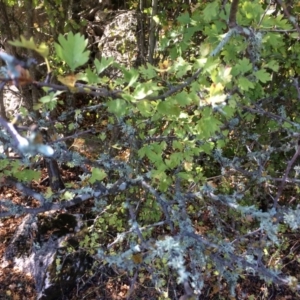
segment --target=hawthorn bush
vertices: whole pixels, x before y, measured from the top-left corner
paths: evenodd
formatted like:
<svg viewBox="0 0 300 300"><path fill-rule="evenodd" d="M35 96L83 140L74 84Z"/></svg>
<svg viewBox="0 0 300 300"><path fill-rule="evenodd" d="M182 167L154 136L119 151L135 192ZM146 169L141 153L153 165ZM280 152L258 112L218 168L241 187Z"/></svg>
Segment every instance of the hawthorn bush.
<svg viewBox="0 0 300 300"><path fill-rule="evenodd" d="M176 299L176 294L168 293L168 281L170 277L183 287L185 299L197 296L207 289L211 298L226 291L230 297L238 296L237 283L249 276L257 276L276 289L286 285L294 292L299 290L297 268L286 267L292 260L298 267L298 253L291 236L297 237L300 213L298 205L299 183L299 117L300 89L298 81L300 29L298 25L299 5L286 5L281 2L235 1L196 1L170 21L165 11L145 11L152 19L157 30L155 51L140 65L122 65L111 57L91 58L87 40L79 33L60 34L53 48L22 36L12 41L11 45L35 51L44 59L49 74L53 69L56 81L38 81L18 73L13 77L10 71L1 79L5 83L13 79L42 89L44 94L33 107L32 111L21 110L23 120L32 118L38 126L47 128L51 139L36 144L33 137L26 138L15 131L13 125L2 118L0 123L8 130L0 133L7 146L11 135L16 150L21 154L22 160L10 160L3 152L1 163L2 185L8 182L40 202L40 207L21 207L3 199L6 210L0 213L4 217L20 214L34 214L68 207L93 199L92 219L80 243L80 249L85 249L99 264L106 264L127 272L132 279L132 285L149 277L163 299ZM59 168L52 177L53 182L45 192L35 192L27 185L40 177L40 169L32 167L41 155L47 163L80 170L77 180L58 184ZM83 142L68 148L65 143L71 137ZM244 292L244 296L254 299L257 295ZM149 49L153 42L149 27ZM128 50L124 41L123 55ZM6 60L8 67L16 63ZM63 112L57 113L59 106L63 106ZM77 107L79 100L84 104Z"/></svg>

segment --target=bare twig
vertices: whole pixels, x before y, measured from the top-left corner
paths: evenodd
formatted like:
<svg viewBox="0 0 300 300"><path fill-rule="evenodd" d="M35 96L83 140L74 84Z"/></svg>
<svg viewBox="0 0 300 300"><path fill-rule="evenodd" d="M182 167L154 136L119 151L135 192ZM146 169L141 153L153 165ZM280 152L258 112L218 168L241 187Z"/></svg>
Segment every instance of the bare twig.
<svg viewBox="0 0 300 300"><path fill-rule="evenodd" d="M130 288L128 292L127 291L127 295L126 299L129 300L132 293L134 289L135 283L137 282L138 274L138 270L136 270L134 275L132 279L130 284Z"/></svg>
<svg viewBox="0 0 300 300"><path fill-rule="evenodd" d="M300 90L299 85L298 78L293 78L293 82L297 92L298 98L299 101L300 99Z"/></svg>
<svg viewBox="0 0 300 300"><path fill-rule="evenodd" d="M58 139L54 141L50 141L49 144L53 144L57 143L71 139L74 139L79 137L80 136L85 135L89 133L93 133L96 131L93 129L89 129L81 132L76 133L72 135L61 138Z"/></svg>
<svg viewBox="0 0 300 300"><path fill-rule="evenodd" d="M268 5L265 10L261 17L259 22L257 26L259 28L264 18L268 12L270 8L271 4L271 1L269 1Z"/></svg>
<svg viewBox="0 0 300 300"><path fill-rule="evenodd" d="M143 245L145 241L140 229L140 228L136 220L136 215L133 210L132 205L131 207L130 203L127 203L127 207L128 206L131 219L132 225L133 230L136 232L142 244Z"/></svg>
<svg viewBox="0 0 300 300"><path fill-rule="evenodd" d="M298 145L297 144L297 149L294 155L288 164L283 177L280 185L276 196L274 200L274 206L277 207L278 201L283 191L284 187L286 184L287 179L290 171L297 158L299 157L300 153L300 146Z"/></svg>

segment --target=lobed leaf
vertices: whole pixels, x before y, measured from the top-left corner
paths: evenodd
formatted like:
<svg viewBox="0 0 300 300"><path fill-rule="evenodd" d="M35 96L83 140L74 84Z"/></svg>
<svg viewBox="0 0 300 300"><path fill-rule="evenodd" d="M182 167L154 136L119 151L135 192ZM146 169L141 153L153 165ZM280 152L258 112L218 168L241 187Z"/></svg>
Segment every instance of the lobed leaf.
<svg viewBox="0 0 300 300"><path fill-rule="evenodd" d="M86 49L88 41L79 33L75 34L75 35L70 31L66 37L60 34L58 39L59 43L55 43L56 52L60 59L65 62L70 68L73 72L77 67L84 65L88 61L89 57L90 51Z"/></svg>

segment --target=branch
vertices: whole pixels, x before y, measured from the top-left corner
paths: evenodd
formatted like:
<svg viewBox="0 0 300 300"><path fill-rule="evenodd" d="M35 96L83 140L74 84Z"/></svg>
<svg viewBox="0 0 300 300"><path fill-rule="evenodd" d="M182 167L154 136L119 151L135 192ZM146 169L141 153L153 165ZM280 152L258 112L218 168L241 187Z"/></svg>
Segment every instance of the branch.
<svg viewBox="0 0 300 300"><path fill-rule="evenodd" d="M7 217L15 215L28 214L35 214L52 210L59 210L71 207L75 205L80 204L86 201L95 197L100 197L109 195L113 195L128 188L129 184L123 181L119 180L115 183L108 189L101 184L96 184L97 186L91 195L90 193L78 195L69 201L65 201L57 203L51 203L46 201L48 200L40 194L35 192L29 188L20 183L19 183L12 179L8 179L8 183L13 184L23 193L36 199L44 205L37 208L26 208L21 205L13 205L14 209L0 213L0 217ZM0 204L3 206L12 206L7 204L3 202Z"/></svg>
<svg viewBox="0 0 300 300"><path fill-rule="evenodd" d="M248 106L240 106L242 109L248 111L252 113L256 113L261 115L265 115L272 119L277 120L275 121L285 122L293 126L298 127L297 125L298 125L297 123L293 122L288 119L278 115L272 113L265 110L261 108L257 105L255 105L255 108L252 108Z"/></svg>
<svg viewBox="0 0 300 300"><path fill-rule="evenodd" d="M7 122L5 119L0 116L0 124L5 128L12 138L14 142L16 147L18 148L22 145L28 146L29 144L28 140L20 135L15 128L12 123Z"/></svg>
<svg viewBox="0 0 300 300"><path fill-rule="evenodd" d="M108 89L104 88L95 87L86 85L83 85L79 83L75 83L75 91L78 93L82 93L92 95L96 97L110 97L114 99L120 97L120 96L122 92L121 90L117 90L109 91ZM39 82L35 81L31 84L33 84L38 87L42 88L43 87L47 87L51 88L56 91L70 91L69 87L63 85L59 85L43 82Z"/></svg>
<svg viewBox="0 0 300 300"><path fill-rule="evenodd" d="M261 263L254 262L254 263L249 262L244 258L234 254L227 251L226 252L218 245L208 241L199 235L192 232L187 231L183 232L184 236L188 236L194 239L199 243L203 245L207 248L207 247L214 248L217 252L211 251L211 258L215 260L218 259L223 264L227 262L232 266L235 265L235 267L237 262L245 268L255 270L261 277L265 277L271 280L273 283L281 285L287 285L291 286L292 282L291 283L292 278L284 277L280 276L268 269ZM300 290L300 285L293 285L293 288Z"/></svg>
<svg viewBox="0 0 300 300"><path fill-rule="evenodd" d="M127 295L126 300L129 300L133 292L133 291L135 288L138 276L138 267L137 270L136 270L134 275L130 283L130 288L128 292L127 291Z"/></svg>
<svg viewBox="0 0 300 300"><path fill-rule="evenodd" d="M140 180L140 182L141 186L148 190L157 200L159 203L165 215L167 223L169 224L171 231L174 231L174 226L169 213L168 211L168 207L169 203L168 203L161 197L157 191L144 180Z"/></svg>
<svg viewBox="0 0 300 300"><path fill-rule="evenodd" d="M143 100L151 100L149 101L155 100L164 99L179 91L183 89L189 85L196 79L197 79L202 70L203 69L198 69L195 73L195 74L190 77L183 83L174 87L172 87L166 92L161 95L155 96L149 96L144 98Z"/></svg>
<svg viewBox="0 0 300 300"><path fill-rule="evenodd" d="M288 164L283 177L280 185L275 199L274 200L274 206L276 207L278 203L278 201L283 191L284 187L286 184L287 179L290 171L297 158L298 158L300 154L300 150L299 141L298 142L297 149L294 155Z"/></svg>
<svg viewBox="0 0 300 300"><path fill-rule="evenodd" d="M90 129L76 133L72 135L66 136L58 139L54 141L49 141L49 144L53 144L65 141L70 139L74 139L79 137L83 135L85 135L89 133L95 133L95 129L91 128L93 129Z"/></svg>
<svg viewBox="0 0 300 300"><path fill-rule="evenodd" d="M39 201L40 203L40 205L44 205L45 202L46 204L46 198L44 198L44 196L39 193L36 192L28 187L24 184L19 182L12 178L5 178L5 183L9 184L7 185L12 185L18 190L22 193Z"/></svg>
<svg viewBox="0 0 300 300"><path fill-rule="evenodd" d="M264 9L264 13L263 13L257 26L258 29L260 27L263 20L267 14L270 8L272 3L271 2L270 0L265 10Z"/></svg>
<svg viewBox="0 0 300 300"><path fill-rule="evenodd" d="M300 90L299 85L298 78L293 78L293 82L297 92L298 100L300 100Z"/></svg>
<svg viewBox="0 0 300 300"><path fill-rule="evenodd" d="M238 9L239 0L233 0L231 6L230 11L229 20L228 24L229 28L233 28L237 26L236 17L236 16Z"/></svg>
<svg viewBox="0 0 300 300"><path fill-rule="evenodd" d="M119 233L117 237L112 243L108 244L107 249L109 249L113 246L119 242L121 242L125 237L127 235L133 232L134 230L132 227L131 229L120 234ZM139 230L142 231L146 230L150 228L161 226L167 224L166 221L161 221L156 223L155 223L141 227L139 227Z"/></svg>
<svg viewBox="0 0 300 300"><path fill-rule="evenodd" d="M77 93L82 93L92 95L96 97L110 97L114 99L120 97L120 96L123 91L121 90L117 90L109 91L109 90L105 88L101 88L93 86L85 85L80 83L76 83L74 89ZM46 82L45 82L31 81L33 82L28 82L28 84L32 84L37 87L41 88L44 87L48 87L54 90L55 91L70 91L70 87L63 85L59 85ZM0 91L4 86L5 84L10 82L12 80L6 78L0 77Z"/></svg>
<svg viewBox="0 0 300 300"><path fill-rule="evenodd" d="M30 154L34 154L39 153L47 157L52 157L54 153L54 151L50 146L42 144L36 144L34 140L35 134L29 139L23 137L18 133L13 124L8 122L3 118L0 115L0 123L7 131L11 136L14 142L15 146L23 155Z"/></svg>
<svg viewBox="0 0 300 300"><path fill-rule="evenodd" d="M145 240L141 232L140 227L136 219L136 215L131 204L128 201L127 204L131 220L132 226L132 230L134 230L139 238L142 245L145 243Z"/></svg>

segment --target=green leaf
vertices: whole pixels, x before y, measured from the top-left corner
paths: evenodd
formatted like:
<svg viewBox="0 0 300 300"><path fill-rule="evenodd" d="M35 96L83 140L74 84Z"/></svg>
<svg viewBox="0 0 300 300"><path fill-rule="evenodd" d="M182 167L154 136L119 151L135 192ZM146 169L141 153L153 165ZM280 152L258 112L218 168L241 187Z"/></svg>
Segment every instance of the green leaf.
<svg viewBox="0 0 300 300"><path fill-rule="evenodd" d="M215 1L211 3L208 3L203 11L203 17L204 21L208 22L210 21L217 16L219 8L219 4L218 1Z"/></svg>
<svg viewBox="0 0 300 300"><path fill-rule="evenodd" d="M67 191L62 195L61 199L64 200L70 200L74 198L75 194L69 191Z"/></svg>
<svg viewBox="0 0 300 300"><path fill-rule="evenodd" d="M45 108L49 110L53 110L56 106L57 104L58 96L63 93L65 92L63 91L55 91L57 92L52 92L43 97L39 99L39 102L45 105Z"/></svg>
<svg viewBox="0 0 300 300"><path fill-rule="evenodd" d="M106 58L107 57L102 57L100 62L98 59L95 59L94 63L97 71L98 75L100 74L111 65L114 63L114 58L110 57Z"/></svg>
<svg viewBox="0 0 300 300"><path fill-rule="evenodd" d="M137 70L135 69L131 69L129 70L123 69L124 78L128 83L128 84L125 89L127 89L133 85L138 79L139 78L139 74Z"/></svg>
<svg viewBox="0 0 300 300"><path fill-rule="evenodd" d="M142 115L146 117L148 117L152 115L153 113L153 105L149 102L151 101L144 100L140 100L142 101L137 102L137 107Z"/></svg>
<svg viewBox="0 0 300 300"><path fill-rule="evenodd" d="M97 181L102 181L107 175L104 170L97 168L92 168L92 174L90 178L89 177L89 181L92 185L93 184Z"/></svg>
<svg viewBox="0 0 300 300"><path fill-rule="evenodd" d="M155 69L151 64L147 63L146 66L142 65L139 69L140 73L147 79L157 78L155 77L157 77L157 73Z"/></svg>
<svg viewBox="0 0 300 300"><path fill-rule="evenodd" d="M72 32L69 32L66 38L60 34L58 38L59 44L55 42L55 47L57 54L61 60L65 62L70 68L73 71L78 67L85 64L88 60L90 51L86 50L86 48L88 41L82 36L78 33L74 35Z"/></svg>
<svg viewBox="0 0 300 300"><path fill-rule="evenodd" d="M212 72L212 78L213 82L218 83L227 83L231 81L232 79L232 77L231 72L232 68L227 66L223 66L221 65L218 69L217 68L213 74Z"/></svg>
<svg viewBox="0 0 300 300"><path fill-rule="evenodd" d="M125 114L126 113L127 105L126 101L122 99L115 99L117 100L112 100L107 102L108 111L117 115L117 116L121 116Z"/></svg>
<svg viewBox="0 0 300 300"><path fill-rule="evenodd" d="M222 124L220 121L213 116L213 111L211 107L205 107L202 112L202 116L199 120L195 126L196 132L199 136L200 139L205 139L210 138L220 131L220 127Z"/></svg>
<svg viewBox="0 0 300 300"><path fill-rule="evenodd" d="M158 154L151 150L152 149L147 149L146 155L148 159L154 163L158 163L160 164L162 160L161 158L161 154Z"/></svg>
<svg viewBox="0 0 300 300"><path fill-rule="evenodd" d="M170 100L166 101L162 101L158 104L157 109L160 113L165 115L172 116L172 115L179 116L180 114L180 108L175 104L170 102Z"/></svg>
<svg viewBox="0 0 300 300"><path fill-rule="evenodd" d="M141 84L139 84L135 90L133 94L133 97L138 100L141 99L143 99L148 96L152 94L153 91L152 90L147 88L145 85Z"/></svg>
<svg viewBox="0 0 300 300"><path fill-rule="evenodd" d="M190 16L188 12L183 12L185 13L180 14L178 18L177 19L182 25L186 25L190 23Z"/></svg>
<svg viewBox="0 0 300 300"><path fill-rule="evenodd" d="M140 100L145 98L150 95L151 95L156 91L162 89L162 87L158 87L156 82L155 82L149 81L151 82L142 83L138 83L138 84L132 95L135 99Z"/></svg>
<svg viewBox="0 0 300 300"><path fill-rule="evenodd" d="M258 71L254 73L254 74L257 79L263 83L267 83L266 82L271 80L271 75L263 69L262 69Z"/></svg>
<svg viewBox="0 0 300 300"><path fill-rule="evenodd" d="M194 101L193 100L189 94L185 91L183 91L179 93L174 96L174 98L177 102L180 105L185 106L190 104Z"/></svg>
<svg viewBox="0 0 300 300"><path fill-rule="evenodd" d="M24 170L19 170L13 174L16 178L17 179L23 182L29 182L33 180L38 180L40 177L42 172L33 170L26 169Z"/></svg>
<svg viewBox="0 0 300 300"><path fill-rule="evenodd" d="M183 160L183 156L182 153L177 153L179 152L175 153L172 153L168 159L165 159L165 163L167 167L172 169L173 168L177 167L177 166L182 163L180 162Z"/></svg>
<svg viewBox="0 0 300 300"><path fill-rule="evenodd" d="M277 28L281 28L285 30L291 30L292 28L292 26L286 18L284 18L284 15L280 14L279 13L276 17L275 22L275 24Z"/></svg>
<svg viewBox="0 0 300 300"><path fill-rule="evenodd" d="M267 63L265 66L265 67L269 68L275 72L277 72L279 69L279 65L277 61L273 60L272 60L268 62Z"/></svg>
<svg viewBox="0 0 300 300"><path fill-rule="evenodd" d="M213 142L208 142L204 144L199 148L202 150L207 154L211 154L212 150L213 150L215 145L214 144Z"/></svg>
<svg viewBox="0 0 300 300"><path fill-rule="evenodd" d="M239 74L244 74L253 69L252 65L249 60L250 59L244 58L243 59L238 61L236 65L232 70L232 75L235 76Z"/></svg>
<svg viewBox="0 0 300 300"><path fill-rule="evenodd" d="M192 68L190 63L189 63L183 59L184 58L179 57L172 67L172 70L175 70L177 72L176 75L177 78L181 78Z"/></svg>
<svg viewBox="0 0 300 300"><path fill-rule="evenodd" d="M282 50L280 49L285 50L285 45L283 40L283 36L279 33L275 32L269 32L263 37L263 41L266 46L271 46L275 49Z"/></svg>
<svg viewBox="0 0 300 300"><path fill-rule="evenodd" d="M260 4L255 1L245 1L242 6L242 12L246 17L246 18L250 20L254 20L258 23L263 12L263 10Z"/></svg>
<svg viewBox="0 0 300 300"><path fill-rule="evenodd" d="M10 41L9 44L10 44L17 47L22 47L24 48L33 50L40 54L42 57L47 58L47 57L49 54L49 50L48 46L44 43L41 43L39 46L35 44L35 43L32 37L29 40L27 39L23 36L21 36L19 40Z"/></svg>
<svg viewBox="0 0 300 300"><path fill-rule="evenodd" d="M238 86L241 90L246 91L250 90L248 89L253 89L254 87L254 86L253 82L249 81L246 77L239 77L238 80Z"/></svg>
<svg viewBox="0 0 300 300"><path fill-rule="evenodd" d="M89 66L86 70L86 78L82 78L80 79L86 81L90 84L94 84L99 82L99 76L93 72L90 68Z"/></svg>
<svg viewBox="0 0 300 300"><path fill-rule="evenodd" d="M215 70L218 66L220 62L219 61L219 60L214 57L210 57L208 58L203 58L198 60L196 66L197 68L202 67L203 67L203 71L210 73Z"/></svg>
<svg viewBox="0 0 300 300"><path fill-rule="evenodd" d="M0 159L0 170L4 170L9 164L10 163L8 159Z"/></svg>

